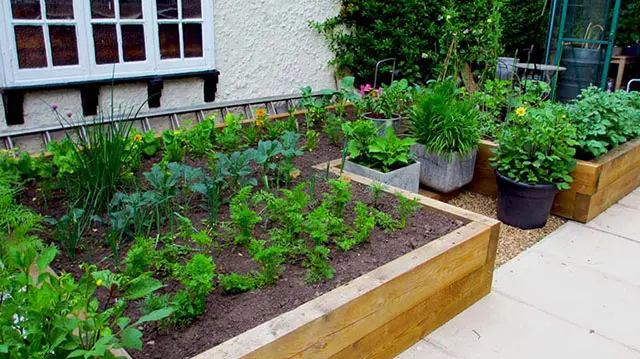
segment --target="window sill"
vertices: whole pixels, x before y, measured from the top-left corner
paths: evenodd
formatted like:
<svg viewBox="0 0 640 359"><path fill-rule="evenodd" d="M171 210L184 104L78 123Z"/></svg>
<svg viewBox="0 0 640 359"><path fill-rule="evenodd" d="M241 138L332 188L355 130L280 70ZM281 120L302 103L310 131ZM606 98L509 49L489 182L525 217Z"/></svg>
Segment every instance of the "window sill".
<svg viewBox="0 0 640 359"><path fill-rule="evenodd" d="M204 89L203 94L204 102L214 102L220 72L214 69L183 72L144 74L135 76L109 77L78 81L57 82L40 84L11 85L0 88L4 104L5 118L8 125L15 125L24 124L23 109L24 93L31 91L53 89L79 89L81 93L82 108L85 116L95 115L97 111L99 92L100 86L136 82L147 82L148 106L153 109L161 106L160 102L164 80L200 77L204 80Z"/></svg>

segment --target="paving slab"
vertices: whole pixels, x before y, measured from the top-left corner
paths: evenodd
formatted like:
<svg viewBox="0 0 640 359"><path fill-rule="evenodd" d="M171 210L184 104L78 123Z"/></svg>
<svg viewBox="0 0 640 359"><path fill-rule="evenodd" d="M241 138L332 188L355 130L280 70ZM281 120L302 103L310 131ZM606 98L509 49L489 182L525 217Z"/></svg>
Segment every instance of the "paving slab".
<svg viewBox="0 0 640 359"><path fill-rule="evenodd" d="M552 256L564 263L571 263L591 269L627 282L633 285L640 286L640 243L626 239L591 228L575 222L568 222L535 246L530 249L530 251Z"/></svg>
<svg viewBox="0 0 640 359"><path fill-rule="evenodd" d="M640 353L630 349L597 334L571 324L530 306L495 292L489 295L453 319L444 326L430 334L426 340L456 357L462 359L571 359L575 358L586 359L640 359Z"/></svg>
<svg viewBox="0 0 640 359"><path fill-rule="evenodd" d="M618 204L615 204L594 219L586 224L589 227L602 230L609 233L640 242L640 209L638 209Z"/></svg>
<svg viewBox="0 0 640 359"><path fill-rule="evenodd" d="M630 207L638 209L640 209L640 188L635 190L628 195L626 197L619 201L619 204Z"/></svg>
<svg viewBox="0 0 640 359"><path fill-rule="evenodd" d="M443 350L428 342L424 340L420 340L420 341L400 355L395 358L397 359L460 359Z"/></svg>
<svg viewBox="0 0 640 359"><path fill-rule="evenodd" d="M587 330L592 330L601 335L640 351L640 287L633 285L607 274L565 261L560 260L550 255L529 250L501 267L495 276L493 290L506 295ZM640 245L636 255L640 258Z"/></svg>

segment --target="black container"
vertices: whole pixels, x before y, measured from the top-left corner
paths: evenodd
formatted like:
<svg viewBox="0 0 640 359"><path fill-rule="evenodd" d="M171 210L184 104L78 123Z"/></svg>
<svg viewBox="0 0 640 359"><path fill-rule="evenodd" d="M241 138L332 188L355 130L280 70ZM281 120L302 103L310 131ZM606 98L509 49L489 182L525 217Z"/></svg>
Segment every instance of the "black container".
<svg viewBox="0 0 640 359"><path fill-rule="evenodd" d="M541 228L546 224L553 202L555 196L558 191L556 185L533 185L517 182L501 175L500 173L496 171L498 190L497 212L499 220L506 224L523 229L530 229Z"/></svg>
<svg viewBox="0 0 640 359"><path fill-rule="evenodd" d="M556 94L556 99L561 102L567 103L576 98L581 92L581 90L586 88L593 84L600 86L601 77L604 63L605 52L604 49L576 48L571 46L565 46L562 53L561 66L567 69L559 73Z"/></svg>

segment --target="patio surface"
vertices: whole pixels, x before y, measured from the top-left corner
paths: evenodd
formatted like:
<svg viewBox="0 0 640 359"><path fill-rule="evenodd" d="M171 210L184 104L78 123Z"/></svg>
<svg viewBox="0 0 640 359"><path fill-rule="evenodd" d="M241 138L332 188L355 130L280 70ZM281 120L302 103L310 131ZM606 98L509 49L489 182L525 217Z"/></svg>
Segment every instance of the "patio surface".
<svg viewBox="0 0 640 359"><path fill-rule="evenodd" d="M640 188L632 193L586 225L569 221L543 240L495 271L493 292L423 339L395 359L543 359L593 358L640 359Z"/></svg>

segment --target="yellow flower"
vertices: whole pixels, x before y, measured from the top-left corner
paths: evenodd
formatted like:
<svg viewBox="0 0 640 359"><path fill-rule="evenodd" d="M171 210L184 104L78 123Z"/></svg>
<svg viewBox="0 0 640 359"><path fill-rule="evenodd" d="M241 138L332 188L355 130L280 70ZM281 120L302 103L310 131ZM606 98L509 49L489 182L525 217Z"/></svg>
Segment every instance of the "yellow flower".
<svg viewBox="0 0 640 359"><path fill-rule="evenodd" d="M521 117L522 117L526 114L527 110L527 109L523 107L520 107L516 109L516 114Z"/></svg>
<svg viewBox="0 0 640 359"><path fill-rule="evenodd" d="M297 169L294 170L290 172L290 176L292 179L296 179L297 178L301 175L301 171Z"/></svg>
<svg viewBox="0 0 640 359"><path fill-rule="evenodd" d="M562 119L566 119L567 118L566 114L564 114L560 117L562 117Z"/></svg>
<svg viewBox="0 0 640 359"><path fill-rule="evenodd" d="M263 125L263 121L259 120L256 120L256 126L259 127Z"/></svg>
<svg viewBox="0 0 640 359"><path fill-rule="evenodd" d="M135 134L134 136L134 140L138 142L140 142L142 139L142 135L140 134Z"/></svg>
<svg viewBox="0 0 640 359"><path fill-rule="evenodd" d="M96 284L97 286L101 286L103 282L101 279L97 279L99 280L96 280Z"/></svg>
<svg viewBox="0 0 640 359"><path fill-rule="evenodd" d="M265 116L266 112L264 109L258 109L256 112L256 116L258 117L262 117Z"/></svg>
<svg viewBox="0 0 640 359"><path fill-rule="evenodd" d="M174 130L174 135L178 135L182 132L180 130Z"/></svg>

